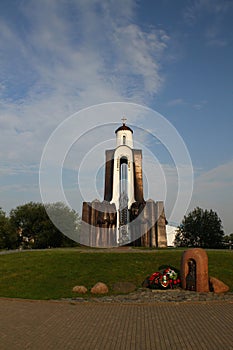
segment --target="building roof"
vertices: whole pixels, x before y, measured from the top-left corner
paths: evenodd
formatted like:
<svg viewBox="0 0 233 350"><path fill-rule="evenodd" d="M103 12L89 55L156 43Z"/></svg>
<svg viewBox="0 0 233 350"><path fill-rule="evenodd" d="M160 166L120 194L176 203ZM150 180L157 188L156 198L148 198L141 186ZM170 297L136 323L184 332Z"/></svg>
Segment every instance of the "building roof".
<svg viewBox="0 0 233 350"><path fill-rule="evenodd" d="M118 128L115 132L116 133L119 131L129 131L133 133L133 130L127 126L126 125L124 122L123 125Z"/></svg>

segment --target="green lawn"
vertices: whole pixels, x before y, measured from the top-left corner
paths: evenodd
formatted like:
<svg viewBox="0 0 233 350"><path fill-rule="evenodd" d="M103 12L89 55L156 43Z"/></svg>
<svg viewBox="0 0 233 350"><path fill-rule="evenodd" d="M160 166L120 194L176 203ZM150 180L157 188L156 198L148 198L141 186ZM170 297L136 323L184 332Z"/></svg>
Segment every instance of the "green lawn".
<svg viewBox="0 0 233 350"><path fill-rule="evenodd" d="M74 285L85 285L89 290L96 282L101 281L107 284L110 288L111 293L111 287L115 282L122 281L127 281L132 282L139 288L146 276L158 270L159 266L165 264L169 264L179 269L182 250L171 249L161 250L154 250L153 252L141 251L117 253L93 251L70 249L54 249L56 250L22 252L5 255L0 255L0 297L11 297L35 299L53 299L68 298L73 296L72 289ZM207 251L209 259L209 275L220 279L230 286L231 291L233 291L233 252L229 251Z"/></svg>

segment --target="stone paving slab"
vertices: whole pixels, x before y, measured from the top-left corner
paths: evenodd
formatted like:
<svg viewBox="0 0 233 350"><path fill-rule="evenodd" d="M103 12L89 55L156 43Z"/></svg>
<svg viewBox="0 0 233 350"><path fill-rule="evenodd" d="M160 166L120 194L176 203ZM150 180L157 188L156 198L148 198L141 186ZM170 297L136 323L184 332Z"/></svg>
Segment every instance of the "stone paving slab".
<svg viewBox="0 0 233 350"><path fill-rule="evenodd" d="M0 350L31 349L49 349L106 350L128 349L132 350L155 349L193 349L208 350L233 349L233 301L178 303L119 304L113 303L81 303L46 301L35 301L1 298L0 303Z"/></svg>

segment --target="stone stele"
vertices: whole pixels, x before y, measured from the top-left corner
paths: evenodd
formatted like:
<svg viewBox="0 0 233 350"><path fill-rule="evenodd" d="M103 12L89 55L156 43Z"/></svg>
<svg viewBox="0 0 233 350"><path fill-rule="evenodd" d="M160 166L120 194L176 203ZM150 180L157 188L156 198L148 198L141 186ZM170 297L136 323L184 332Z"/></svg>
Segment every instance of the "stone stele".
<svg viewBox="0 0 233 350"><path fill-rule="evenodd" d="M209 288L208 267L208 258L207 254L205 250L201 248L194 248L188 250L183 253L181 261L181 266L180 270L181 276L181 284L183 289L186 289L186 278L189 272L189 262L190 260L194 262L196 269L195 273L196 277L195 286L195 290L198 292L209 292Z"/></svg>

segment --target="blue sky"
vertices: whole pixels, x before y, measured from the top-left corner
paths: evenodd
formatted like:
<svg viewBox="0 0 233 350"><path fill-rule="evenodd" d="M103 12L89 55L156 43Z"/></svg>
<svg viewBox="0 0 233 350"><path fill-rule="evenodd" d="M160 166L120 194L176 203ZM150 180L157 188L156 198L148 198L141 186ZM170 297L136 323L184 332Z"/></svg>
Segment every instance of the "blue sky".
<svg viewBox="0 0 233 350"><path fill-rule="evenodd" d="M7 211L25 202L40 200L39 184L39 165L44 146L53 130L71 115L92 105L114 101L119 102L131 102L150 107L164 116L177 130L185 142L191 157L194 171L194 188L189 210L197 206L217 211L223 222L225 233L233 232L233 144L232 131L233 71L232 67L233 55L233 1L224 0L160 1L131 1L45 0L39 1L1 0L0 5L0 180L1 207ZM162 164L170 165L157 143L150 147ZM120 110L118 121L109 114L102 122L109 123L120 122L122 115ZM141 124L147 129L156 127L141 117ZM72 182L77 173L68 172L66 183ZM98 134L92 134L91 140L98 140ZM136 121L128 117L129 125ZM111 138L115 136L113 127ZM81 153L88 150L84 146ZM99 183L101 171L98 175Z"/></svg>

